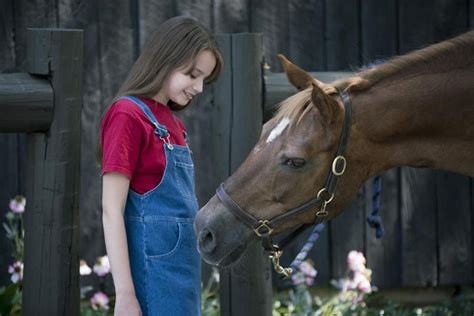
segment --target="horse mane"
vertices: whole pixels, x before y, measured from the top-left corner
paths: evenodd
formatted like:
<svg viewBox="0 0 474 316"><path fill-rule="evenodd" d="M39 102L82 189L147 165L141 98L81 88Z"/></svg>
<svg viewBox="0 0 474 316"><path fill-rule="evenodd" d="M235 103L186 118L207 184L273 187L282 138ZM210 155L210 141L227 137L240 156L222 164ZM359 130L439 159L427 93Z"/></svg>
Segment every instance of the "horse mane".
<svg viewBox="0 0 474 316"><path fill-rule="evenodd" d="M405 55L395 57L382 64L375 67L364 70L351 77L339 80L326 84L321 87L327 94L334 94L340 91L346 91L351 92L368 90L376 84L397 74L411 71L423 65L430 65L434 63L438 64L442 63L447 71L453 69L466 66L473 63L474 49L474 31L470 31L452 39L421 49L417 50ZM277 120L286 117L297 124L311 109L311 88L307 88L281 102L278 106L278 110L275 116Z"/></svg>

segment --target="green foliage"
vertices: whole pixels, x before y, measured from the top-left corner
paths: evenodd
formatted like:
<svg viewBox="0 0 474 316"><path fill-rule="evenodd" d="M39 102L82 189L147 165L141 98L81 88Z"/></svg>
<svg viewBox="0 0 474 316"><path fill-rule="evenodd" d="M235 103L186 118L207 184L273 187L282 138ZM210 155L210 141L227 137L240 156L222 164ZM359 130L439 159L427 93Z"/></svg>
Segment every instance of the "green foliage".
<svg viewBox="0 0 474 316"><path fill-rule="evenodd" d="M6 287L0 288L0 315L13 315L11 316L21 315L21 296L20 287L21 287L20 283L14 283Z"/></svg>
<svg viewBox="0 0 474 316"><path fill-rule="evenodd" d="M202 316L218 316L220 315L220 311L219 298L218 293L215 291L211 291L207 289L203 289L201 293L201 304Z"/></svg>

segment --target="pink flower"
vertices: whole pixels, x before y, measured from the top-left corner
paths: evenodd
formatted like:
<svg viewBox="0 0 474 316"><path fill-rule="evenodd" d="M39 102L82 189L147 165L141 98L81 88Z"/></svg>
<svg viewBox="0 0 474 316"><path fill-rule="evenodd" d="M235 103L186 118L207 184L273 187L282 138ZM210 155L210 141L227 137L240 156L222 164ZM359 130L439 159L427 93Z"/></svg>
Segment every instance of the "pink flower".
<svg viewBox="0 0 474 316"><path fill-rule="evenodd" d="M371 293L371 286L370 281L366 274L365 274L361 272L355 272L353 277L351 281L350 282L349 288L352 290L358 290L364 293Z"/></svg>
<svg viewBox="0 0 474 316"><path fill-rule="evenodd" d="M11 264L8 268L8 272L13 275L11 275L11 280L13 283L17 283L21 281L23 277L23 268L24 266L22 262L20 261L16 261L12 266Z"/></svg>
<svg viewBox="0 0 474 316"><path fill-rule="evenodd" d="M362 292L368 294L372 292L370 281L365 278L359 282L357 286L357 289Z"/></svg>
<svg viewBox="0 0 474 316"><path fill-rule="evenodd" d="M97 311L98 310L107 310L109 309L108 302L109 304L109 299L107 295L104 293L100 291L98 292L96 292L90 300L90 303L93 309Z"/></svg>
<svg viewBox="0 0 474 316"><path fill-rule="evenodd" d="M93 271L100 277L104 276L109 273L111 269L110 266L109 260L107 254L106 256L100 257L97 258L96 261L95 265L93 267Z"/></svg>
<svg viewBox="0 0 474 316"><path fill-rule="evenodd" d="M19 214L24 213L26 204L26 198L20 195L17 195L14 199L10 200L9 206L12 212L16 214Z"/></svg>
<svg viewBox="0 0 474 316"><path fill-rule="evenodd" d="M356 271L363 271L365 268L366 260L364 256L361 252L356 251L352 250L354 251L350 251L347 258L347 262L349 269L355 272Z"/></svg>
<svg viewBox="0 0 474 316"><path fill-rule="evenodd" d="M90 275L92 273L92 269L88 266L85 260L80 260L80 275Z"/></svg>

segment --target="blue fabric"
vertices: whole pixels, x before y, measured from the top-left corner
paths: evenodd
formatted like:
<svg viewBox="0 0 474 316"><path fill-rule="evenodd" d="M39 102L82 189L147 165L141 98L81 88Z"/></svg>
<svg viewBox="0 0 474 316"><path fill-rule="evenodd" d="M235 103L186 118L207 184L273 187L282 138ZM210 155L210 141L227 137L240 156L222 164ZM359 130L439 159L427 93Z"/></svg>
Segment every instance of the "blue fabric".
<svg viewBox="0 0 474 316"><path fill-rule="evenodd" d="M154 125L156 129L155 132L157 134L161 137L167 137L169 134L166 127L158 122L151 111L145 103L138 98L133 96L127 96L120 98L123 99L127 99L131 101L140 107L145 114L153 125Z"/></svg>
<svg viewBox="0 0 474 316"><path fill-rule="evenodd" d="M139 194L130 189L128 195L124 215L132 276L137 296L144 316L167 315L201 315L200 290L200 257L197 251L197 244L193 228L194 219L198 209L198 205L195 194L194 179L194 169L189 148L185 146L174 145L170 148L164 143L164 149L166 157L166 166L162 181L153 189L143 194ZM148 111L143 110L157 128L166 128L158 123L155 117ZM129 98L140 106L134 99Z"/></svg>

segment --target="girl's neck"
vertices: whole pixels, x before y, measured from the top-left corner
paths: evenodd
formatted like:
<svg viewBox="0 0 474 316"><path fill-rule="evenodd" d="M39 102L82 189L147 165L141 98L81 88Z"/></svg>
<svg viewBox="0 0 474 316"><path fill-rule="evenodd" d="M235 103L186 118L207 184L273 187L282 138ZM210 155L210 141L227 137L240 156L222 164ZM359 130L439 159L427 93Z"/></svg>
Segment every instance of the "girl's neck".
<svg viewBox="0 0 474 316"><path fill-rule="evenodd" d="M152 99L164 105L167 105L169 101L169 99L165 97L161 91L152 97Z"/></svg>

